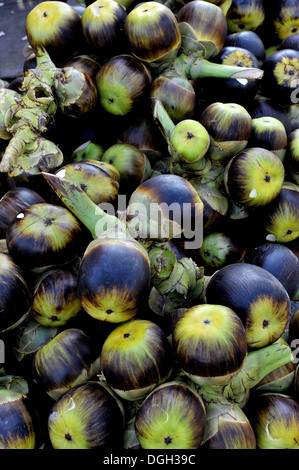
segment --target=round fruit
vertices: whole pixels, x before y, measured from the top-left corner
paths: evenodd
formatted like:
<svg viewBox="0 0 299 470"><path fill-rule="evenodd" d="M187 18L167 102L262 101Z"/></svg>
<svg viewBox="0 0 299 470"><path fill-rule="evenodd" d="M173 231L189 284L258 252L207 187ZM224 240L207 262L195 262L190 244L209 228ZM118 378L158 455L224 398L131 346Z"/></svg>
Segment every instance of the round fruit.
<svg viewBox="0 0 299 470"><path fill-rule="evenodd" d="M0 449L36 449L38 442L38 435L40 430L37 421L36 412L30 399L19 392L12 389L0 388Z"/></svg>
<svg viewBox="0 0 299 470"><path fill-rule="evenodd" d="M177 54L181 44L181 35L176 18L172 10L162 3L153 1L139 3L129 12L125 22L125 32L133 55L145 62L149 63L158 62L175 57Z"/></svg>
<svg viewBox="0 0 299 470"><path fill-rule="evenodd" d="M257 449L298 449L299 444L299 405L298 401L287 395L278 393L264 393L259 395L251 402L250 411L248 416L256 436Z"/></svg>
<svg viewBox="0 0 299 470"><path fill-rule="evenodd" d="M184 372L190 379L196 383L204 385L225 385L242 367L247 354L247 342L245 329L238 315L231 309L222 305L210 304L203 304L192 307L184 312L180 319L176 322L173 333L173 344L179 364Z"/></svg>
<svg viewBox="0 0 299 470"><path fill-rule="evenodd" d="M81 17L72 6L64 1L47 1L41 2L34 6L28 14L25 21L26 33L29 43L33 49L37 46L41 46L45 47L51 58L55 62L61 63L66 60L75 53L80 43L82 38L81 21Z"/></svg>
<svg viewBox="0 0 299 470"><path fill-rule="evenodd" d="M99 320L114 323L122 322L131 318L136 314L149 287L150 277L149 262L146 250L135 240L131 239L113 238L104 237L93 241L88 246L84 254L79 268L78 283L78 295L82 306L89 315Z"/></svg>
<svg viewBox="0 0 299 470"><path fill-rule="evenodd" d="M224 177L225 187L228 194L236 204L251 207L263 206L269 203L278 196L282 188L285 174L283 165L280 159L272 152L260 147L248 148L234 156L227 164Z"/></svg>
<svg viewBox="0 0 299 470"><path fill-rule="evenodd" d="M28 286L23 271L16 263L12 257L8 253L0 252L0 274L1 278L0 289L0 333L12 329L21 323L28 315L32 306L32 296L31 291Z"/></svg>
<svg viewBox="0 0 299 470"><path fill-rule="evenodd" d="M123 54L113 57L105 62L103 66L99 69L95 78L95 82L98 90L99 101L104 110L113 115L124 116L133 111L149 91L150 83L151 79L149 73L143 63L135 57L127 54Z"/></svg>
<svg viewBox="0 0 299 470"><path fill-rule="evenodd" d="M161 385L149 394L142 403L136 415L135 426L135 430L138 441L143 449L197 449L202 441L204 435L206 422L206 414L203 402L200 396L191 389L188 385L175 381L171 381Z"/></svg>
<svg viewBox="0 0 299 470"><path fill-rule="evenodd" d="M7 231L6 235L7 245L9 252L18 263L28 269L44 268L49 266L61 264L70 261L76 257L79 244L81 240L82 228L78 221L68 209L54 204L44 203L38 203L30 206L16 216Z"/></svg>
<svg viewBox="0 0 299 470"><path fill-rule="evenodd" d="M117 327L111 332L105 340L101 352L101 363L102 371L107 382L120 397L130 400L142 399L158 385L168 379L172 371L173 365L173 358L171 345L163 329L151 321L139 319L132 319Z"/></svg>
<svg viewBox="0 0 299 470"><path fill-rule="evenodd" d="M48 418L48 428L50 441L54 449L84 449L115 448L121 448L123 436L124 421L122 406L113 394L109 387L100 382L92 381L91 381L72 387L56 401L52 408Z"/></svg>
<svg viewBox="0 0 299 470"><path fill-rule="evenodd" d="M283 333L288 322L290 313L291 305L289 297L285 289L279 280L273 275L261 267L243 262L244 263L235 263L224 267L215 272L210 278L207 283L206 290L206 299L208 303L213 302L226 306L234 310L238 314L244 325L246 333L248 346L252 349L257 349L272 343L278 339Z"/></svg>
<svg viewBox="0 0 299 470"><path fill-rule="evenodd" d="M81 330L76 328L68 328L60 332L50 341L39 349L38 349L33 358L32 367L33 378L36 382L49 396L55 400L72 387L91 379L100 371L100 351L88 335Z"/></svg>

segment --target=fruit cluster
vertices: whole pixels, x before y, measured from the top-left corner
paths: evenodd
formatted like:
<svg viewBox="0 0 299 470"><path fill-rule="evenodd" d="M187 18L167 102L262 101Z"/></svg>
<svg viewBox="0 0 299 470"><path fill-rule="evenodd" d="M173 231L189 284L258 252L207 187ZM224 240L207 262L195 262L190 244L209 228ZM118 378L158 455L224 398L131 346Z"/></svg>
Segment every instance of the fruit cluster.
<svg viewBox="0 0 299 470"><path fill-rule="evenodd" d="M299 120L299 3L295 0L172 0L166 1L104 0L86 1L75 6L57 0L39 2L25 18L30 53L24 64L24 74L0 87L0 365L0 449L289 449L299 447L299 368L298 364L299 326Z"/></svg>

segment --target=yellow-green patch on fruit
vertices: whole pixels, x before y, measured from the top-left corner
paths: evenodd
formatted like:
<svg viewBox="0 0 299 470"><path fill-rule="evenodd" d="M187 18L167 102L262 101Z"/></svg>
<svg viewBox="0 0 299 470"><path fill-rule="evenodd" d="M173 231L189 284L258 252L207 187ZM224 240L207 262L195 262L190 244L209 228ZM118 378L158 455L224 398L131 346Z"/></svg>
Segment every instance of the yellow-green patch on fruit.
<svg viewBox="0 0 299 470"><path fill-rule="evenodd" d="M164 331L157 325L151 321L140 319L132 319L118 326L108 335L103 344L101 354L101 363L102 371L107 382L119 396L125 399L132 400L144 398L151 390L169 378L173 368L173 355L170 343Z"/></svg>
<svg viewBox="0 0 299 470"><path fill-rule="evenodd" d="M245 329L238 315L230 308L224 306L213 304L207 305L203 304L192 307L184 312L182 316L175 325L173 335L173 343L176 354L181 367L187 376L196 383L201 384L225 384L239 371L243 364L247 354L247 343Z"/></svg>
<svg viewBox="0 0 299 470"><path fill-rule="evenodd" d="M282 188L285 174L284 167L279 157L272 152L260 147L248 148L234 156L226 166L224 179L226 191L236 204L255 207L267 205L278 196Z"/></svg>

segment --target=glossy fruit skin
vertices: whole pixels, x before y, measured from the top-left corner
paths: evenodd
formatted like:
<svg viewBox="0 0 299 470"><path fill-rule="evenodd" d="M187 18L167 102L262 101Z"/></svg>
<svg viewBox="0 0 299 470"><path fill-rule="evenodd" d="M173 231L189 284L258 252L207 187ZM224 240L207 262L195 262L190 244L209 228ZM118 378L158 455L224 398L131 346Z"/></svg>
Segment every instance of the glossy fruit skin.
<svg viewBox="0 0 299 470"><path fill-rule="evenodd" d="M291 300L296 293L299 287L299 261L295 254L286 246L278 243L265 243L255 247L251 251L247 250L245 260L250 263L257 265L265 269L275 276L283 285L289 294Z"/></svg>
<svg viewBox="0 0 299 470"><path fill-rule="evenodd" d="M32 305L31 316L43 326L50 327L64 326L72 319L76 317L82 310L81 304L77 295L77 285L78 277L76 272L69 269L55 269L47 271L39 278L34 287L33 294L33 301Z"/></svg>
<svg viewBox="0 0 299 470"><path fill-rule="evenodd" d="M66 391L73 386L82 383L91 378L100 371L100 363L99 359L100 353L99 346L94 344L90 337L80 329L74 328L69 328L63 330L59 333L50 341L39 349L35 354L32 361L32 371L33 377L37 384L52 398L56 400Z"/></svg>
<svg viewBox="0 0 299 470"><path fill-rule="evenodd" d="M258 27L262 25L265 19L265 12L263 2L263 0L232 0L232 4L227 13L228 29L232 33L241 31L245 30L251 31L255 31Z"/></svg>
<svg viewBox="0 0 299 470"><path fill-rule="evenodd" d="M223 48L227 32L227 24L225 16L220 7L211 3L199 0L193 0L193 1L186 3L177 13L176 17L180 27L185 23L191 27L198 42L203 44L205 48L204 57L209 59L217 54ZM185 32L182 28L182 38Z"/></svg>
<svg viewBox="0 0 299 470"><path fill-rule="evenodd" d="M135 110L140 104L144 98L148 96L151 79L149 73L141 61L129 54L122 54L111 58L102 65L97 74L95 80L98 92L98 99L101 106L105 111L117 116L125 116Z"/></svg>
<svg viewBox="0 0 299 470"><path fill-rule="evenodd" d="M7 331L15 327L23 321L28 315L32 306L32 295L22 269L8 253L0 252L0 273L2 281L0 285L0 333Z"/></svg>
<svg viewBox="0 0 299 470"><path fill-rule="evenodd" d="M224 164L237 153L242 151L246 146L252 130L252 120L246 109L242 106L234 102L226 103L216 101L206 107L200 117L200 123L205 127L209 134L211 141L208 153L211 159L216 160L221 160Z"/></svg>
<svg viewBox="0 0 299 470"><path fill-rule="evenodd" d="M141 183L149 178L151 174L151 166L149 160L143 151L139 149L134 145L122 143L116 143L106 149L101 157L101 161L111 164L117 169L120 175L119 188L119 194L126 194L128 197Z"/></svg>
<svg viewBox="0 0 299 470"><path fill-rule="evenodd" d="M137 413L135 423L135 430L138 441L143 449L197 449L202 441L204 435L206 422L206 414L204 405L200 396L197 394L186 384L174 381L170 381L158 387L146 397ZM168 419L164 419L166 415Z"/></svg>
<svg viewBox="0 0 299 470"><path fill-rule="evenodd" d="M277 197L282 189L285 174L283 164L277 155L261 147L247 148L233 157L228 163L225 170L224 181L226 192L237 205L248 207L255 207L267 205Z"/></svg>
<svg viewBox="0 0 299 470"><path fill-rule="evenodd" d="M137 241L129 239L122 239L109 237L96 240L89 245L84 254L79 268L78 281L78 295L82 306L88 314L97 319L113 323L121 322L129 319L135 316L141 304L143 297L147 292L150 280L149 261L147 255Z"/></svg>
<svg viewBox="0 0 299 470"><path fill-rule="evenodd" d="M109 387L103 383L93 380L72 387L55 402L50 412L48 419L48 430L51 443L54 449L86 449L121 448L123 436L124 419L121 408Z"/></svg>
<svg viewBox="0 0 299 470"><path fill-rule="evenodd" d="M208 303L212 301L221 305L224 305L234 310L240 317L245 327L248 346L251 349L258 349L274 342L282 335L289 319L291 305L289 297L283 285L271 273L260 267L243 262L229 265L222 268L213 274L209 280L206 289L206 299Z"/></svg>
<svg viewBox="0 0 299 470"><path fill-rule="evenodd" d="M118 326L108 335L103 344L101 352L101 363L102 371L107 382L120 397L128 400L143 399L153 389L168 379L173 369L173 353L169 340L161 327L149 320L137 319L132 319Z"/></svg>
<svg viewBox="0 0 299 470"><path fill-rule="evenodd" d="M267 116L268 117L263 117L252 119L252 129L248 143L248 147L261 147L274 153L284 162L287 147L288 143L288 137L285 128L283 124L279 119Z"/></svg>
<svg viewBox="0 0 299 470"><path fill-rule="evenodd" d="M60 64L75 53L82 37L81 22L81 17L71 6L66 3L59 1L44 1L33 7L27 16L25 21L26 33L29 43L33 48L38 45L44 46L52 59L55 63ZM49 23L50 17L52 21Z"/></svg>
<svg viewBox="0 0 299 470"><path fill-rule="evenodd" d="M111 57L123 50L123 46L125 39L123 30L125 21L127 15L126 10L123 5L113 0L112 1L102 0L97 0L90 5L87 6L83 13L81 18L82 32L86 43L89 47L92 53L101 58L106 58Z"/></svg>
<svg viewBox="0 0 299 470"><path fill-rule="evenodd" d="M134 56L147 63L160 62L169 58L175 57L181 44L181 36L178 24L175 16L171 9L164 5L157 2L150 1L138 4L129 12L125 22L125 31L129 44L130 50Z"/></svg>
<svg viewBox="0 0 299 470"><path fill-rule="evenodd" d="M143 237L155 238L155 233L157 239L166 238L164 237L173 238L171 235L172 227L172 221L179 225L178 229L182 234L181 239L186 240L188 236L191 240L194 231L200 247L202 239L202 222L203 204L195 189L188 180L177 175L165 174L152 177L143 183L133 192L128 204L127 212L130 219L138 218L138 212L136 218L136 210L138 210L138 204L142 204L142 207L146 208L146 216L150 221L151 211L151 204L157 205L160 210L161 216L166 225L165 236L159 227L151 232L151 227L145 226L142 233ZM189 227L184 226L184 204L186 209L186 216L185 222L188 221ZM173 208L176 214L171 214L168 208ZM191 227L189 235L187 232ZM186 237L183 236L185 231ZM193 244L193 240L189 245Z"/></svg>
<svg viewBox="0 0 299 470"><path fill-rule="evenodd" d="M232 78L226 79L211 77L211 78L203 80L203 91L204 95L207 95L209 102L213 102L218 101L228 103L237 103L244 106L247 110L248 103L249 105L258 93L260 86L260 79L245 80ZM225 65L260 68L259 62L255 55L250 51L244 48L235 46L224 46L217 55L213 58L213 62Z"/></svg>
<svg viewBox="0 0 299 470"><path fill-rule="evenodd" d="M155 78L151 85L150 96L150 100L160 99L160 100L171 119L172 119L175 124L184 119L192 118L195 112L196 100L196 95L193 87L190 81L186 78L175 75L170 75L164 76L162 74Z"/></svg>
<svg viewBox="0 0 299 470"><path fill-rule="evenodd" d="M292 94L296 92L299 82L299 52L292 49L284 49L271 53L264 61L262 67L264 74L261 80L261 93L265 96L270 98L282 105L287 106L293 104L292 98Z"/></svg>
<svg viewBox="0 0 299 470"><path fill-rule="evenodd" d="M228 34L225 41L224 46L225 47L229 46L238 47L249 50L250 52L254 54L257 59L262 62L266 58L265 48L263 42L260 37L256 32L252 31L242 31L234 33Z"/></svg>
<svg viewBox="0 0 299 470"><path fill-rule="evenodd" d="M48 266L62 264L75 258L76 257L82 230L80 224L70 211L63 207L54 204L44 203L38 203L27 208L16 216L7 231L6 236L7 244L9 252L20 264L28 269L33 269L44 268Z"/></svg>
<svg viewBox="0 0 299 470"><path fill-rule="evenodd" d="M0 449L36 449L39 442L39 434L40 430L35 409L32 402L28 397L17 391L4 388L0 389Z"/></svg>
<svg viewBox="0 0 299 470"><path fill-rule="evenodd" d="M287 135L292 131L292 126L290 118L284 107L276 102L275 99L272 99L264 97L256 97L252 102L248 104L247 109L250 114L252 119L262 117L273 117L281 121L285 128Z"/></svg>
<svg viewBox="0 0 299 470"><path fill-rule="evenodd" d="M79 69L83 71L88 74L91 78L93 81L95 78L96 74L100 67L100 63L93 57L89 55L85 54L79 54L81 55L76 55L70 58L64 65L64 67L74 67Z"/></svg>
<svg viewBox="0 0 299 470"><path fill-rule="evenodd" d="M96 205L106 202L112 202L116 200L119 189L120 176L118 171L114 166L107 162L95 161L90 158L80 162L70 163L61 167L55 174L79 185Z"/></svg>
<svg viewBox="0 0 299 470"><path fill-rule="evenodd" d="M257 396L251 404L248 416L255 433L257 442L257 449L298 449L299 433L299 425L298 421L299 407L298 401L287 395L279 393L264 393Z"/></svg>
<svg viewBox="0 0 299 470"><path fill-rule="evenodd" d="M174 160L180 162L187 164L191 164L196 163L204 157L208 151L210 144L210 137L206 129L199 121L192 119L184 119L177 123L171 133L170 138L169 150Z"/></svg>
<svg viewBox="0 0 299 470"><path fill-rule="evenodd" d="M18 186L18 187L8 190L2 197L0 201L0 228L5 231L6 231L11 222L17 214L27 207L33 204L38 203L45 202L44 198L40 196L37 192L32 189Z"/></svg>
<svg viewBox="0 0 299 470"><path fill-rule="evenodd" d="M262 219L261 220L266 232L265 239L270 242L287 243L296 239L299 234L299 189L297 185L285 182L278 196L269 204L265 206L261 214Z"/></svg>
<svg viewBox="0 0 299 470"><path fill-rule="evenodd" d="M172 338L175 352L179 363L183 371L190 379L196 383L204 385L225 385L242 367L247 354L247 342L245 329L238 315L231 309L222 305L212 304L203 304L192 307L184 312L180 319L175 324Z"/></svg>
<svg viewBox="0 0 299 470"><path fill-rule="evenodd" d="M281 41L299 32L299 22L298 18L299 14L299 8L297 0L274 0L271 5L270 14L273 27L277 38Z"/></svg>

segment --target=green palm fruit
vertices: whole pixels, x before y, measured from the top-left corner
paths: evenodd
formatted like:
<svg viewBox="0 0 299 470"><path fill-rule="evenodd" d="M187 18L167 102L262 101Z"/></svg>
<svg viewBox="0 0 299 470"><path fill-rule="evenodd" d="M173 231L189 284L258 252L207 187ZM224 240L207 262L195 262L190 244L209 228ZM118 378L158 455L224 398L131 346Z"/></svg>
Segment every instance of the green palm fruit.
<svg viewBox="0 0 299 470"><path fill-rule="evenodd" d="M252 400L248 413L249 418L256 436L257 449L298 449L299 435L299 427L298 418L299 406L298 401L288 395L280 393L273 393L269 392L260 394Z"/></svg>
<svg viewBox="0 0 299 470"><path fill-rule="evenodd" d="M120 51L124 40L123 29L125 20L127 16L126 10L121 3L111 0L97 0L86 7L81 17L82 32L85 41L92 53L101 58L111 57Z"/></svg>
<svg viewBox="0 0 299 470"><path fill-rule="evenodd" d="M211 302L229 307L237 313L242 320L245 327L248 346L251 349L258 349L274 342L282 335L289 320L291 308L291 303L287 292L279 280L273 275L262 267L243 262L228 265L221 268L212 275L209 280L206 287L206 298L208 303Z"/></svg>
<svg viewBox="0 0 299 470"><path fill-rule="evenodd" d="M199 50L205 58L209 59L217 55L224 45L227 33L227 23L225 15L220 7L211 3L198 0L186 3L179 11L176 16L181 31L182 43L182 50L189 52Z"/></svg>
<svg viewBox="0 0 299 470"><path fill-rule="evenodd" d="M78 295L82 306L87 313L98 320L114 323L122 322L130 319L136 315L144 297L149 289L150 277L149 261L147 251L134 239L126 235L113 237L104 235L91 242L86 249L79 268L78 279Z"/></svg>
<svg viewBox="0 0 299 470"><path fill-rule="evenodd" d="M0 270L2 282L1 283L1 298L0 331L1 333L12 329L19 325L29 314L32 306L32 294L23 271L10 254L4 252L0 252Z"/></svg>
<svg viewBox="0 0 299 470"><path fill-rule="evenodd" d="M119 187L119 194L123 194L130 195L141 183L149 178L151 174L151 166L148 158L144 152L133 145L124 143L116 143L106 149L101 158L102 161L114 166L118 171L120 176Z"/></svg>
<svg viewBox="0 0 299 470"><path fill-rule="evenodd" d="M100 373L100 349L88 335L81 330L76 328L69 328L63 330L59 333L50 341L36 351L33 358L32 365L32 371L34 379L44 392L45 392L52 398L56 400L72 387L78 384L83 383L91 379Z"/></svg>
<svg viewBox="0 0 299 470"><path fill-rule="evenodd" d="M116 327L106 338L103 344L101 352L101 366L104 377L107 382L117 395L126 400L139 400L143 399L156 387L167 380L170 376L173 370L174 359L172 349L167 337L162 328L153 322L148 320L138 319L132 319Z"/></svg>
<svg viewBox="0 0 299 470"><path fill-rule="evenodd" d="M261 117L252 119L252 130L249 139L248 143L248 147L261 147L272 152L279 157L282 162L284 162L284 160L288 143L288 136L286 132L285 128L282 122L276 118L268 116Z"/></svg>
<svg viewBox="0 0 299 470"><path fill-rule="evenodd" d="M271 242L286 243L296 239L299 234L299 223L298 210L299 206L298 202L299 196L299 189L297 185L288 182L284 182L281 190L278 196L269 204L265 206L262 215L262 221L266 234L265 239Z"/></svg>
<svg viewBox="0 0 299 470"><path fill-rule="evenodd" d="M228 10L226 18L227 18L228 30L233 33L245 30L254 31L265 22L265 11L264 6L262 0L232 0L231 6Z"/></svg>
<svg viewBox="0 0 299 470"><path fill-rule="evenodd" d="M206 414L203 402L199 395L195 393L188 385L177 381L171 381L159 386L146 397L138 410L135 421L135 430L138 441L143 449L197 449L202 441L204 435L206 423Z"/></svg>
<svg viewBox="0 0 299 470"><path fill-rule="evenodd" d="M227 103L215 102L206 107L200 117L200 122L206 129L210 136L210 144L208 152L209 158L217 161L226 162L235 155L243 150L247 146L252 130L252 118L246 109L242 106L236 103Z"/></svg>
<svg viewBox="0 0 299 470"><path fill-rule="evenodd" d="M196 96L194 88L190 80L181 76L169 74L161 75L155 78L151 85L150 96L154 109L155 100L159 99L172 120L175 124L184 119L188 119L192 118L195 112L196 100Z"/></svg>
<svg viewBox="0 0 299 470"><path fill-rule="evenodd" d="M246 247L239 242L234 240L234 237L224 232L215 231L204 236L202 245L199 249L200 260L201 260L205 269L205 273L209 274L226 265L242 261L246 252Z"/></svg>
<svg viewBox="0 0 299 470"><path fill-rule="evenodd" d="M151 77L145 65L137 58L128 54L121 54L108 59L102 66L97 73L95 80L98 92L99 103L105 111L113 115L120 116L125 116L135 110L148 95L151 81Z"/></svg>
<svg viewBox="0 0 299 470"><path fill-rule="evenodd" d="M9 252L20 265L32 270L37 270L71 261L77 256L80 244L82 241L82 228L79 222L69 210L56 204L40 203L36 203L26 208L16 216L8 228L6 238Z"/></svg>
<svg viewBox="0 0 299 470"><path fill-rule="evenodd" d="M193 306L182 314L180 319L175 323L172 339L175 352L180 366L187 377L196 383L204 385L208 387L215 385L225 385L230 381L233 376L237 374L242 367L247 354L247 341L245 329L241 320L237 314L229 308L221 305L205 304Z"/></svg>
<svg viewBox="0 0 299 470"><path fill-rule="evenodd" d="M171 9L159 2L150 1L137 4L128 14L125 23L124 30L129 43L130 48L134 56L143 61L150 64L158 62L164 62L176 56L181 45L181 33L175 16Z"/></svg>
<svg viewBox="0 0 299 470"><path fill-rule="evenodd" d="M4 388L0 388L0 449L33 449L37 448L40 429L35 409L31 400L25 395L17 391Z"/></svg>
<svg viewBox="0 0 299 470"><path fill-rule="evenodd" d="M62 178L65 178L70 181L77 183L86 193L95 204L115 201L118 195L120 179L120 175L116 167L110 163L96 160L86 159L86 160L74 163L72 163L62 166L55 174Z"/></svg>
<svg viewBox="0 0 299 470"><path fill-rule="evenodd" d="M248 207L252 207L265 206L277 198L283 187L285 172L283 164L277 155L270 151L262 147L247 148L233 157L228 163L225 169L224 180L225 189L230 198L238 205Z"/></svg>
<svg viewBox="0 0 299 470"><path fill-rule="evenodd" d="M122 404L115 396L110 388L102 382L94 381L89 381L72 387L55 402L50 412L48 419L48 428L50 441L54 449L122 449L124 422L124 410Z"/></svg>
<svg viewBox="0 0 299 470"><path fill-rule="evenodd" d="M37 322L44 326L51 327L64 326L72 319L78 316L82 309L77 293L78 273L70 268L49 269L37 278L33 290L33 299L31 315Z"/></svg>

